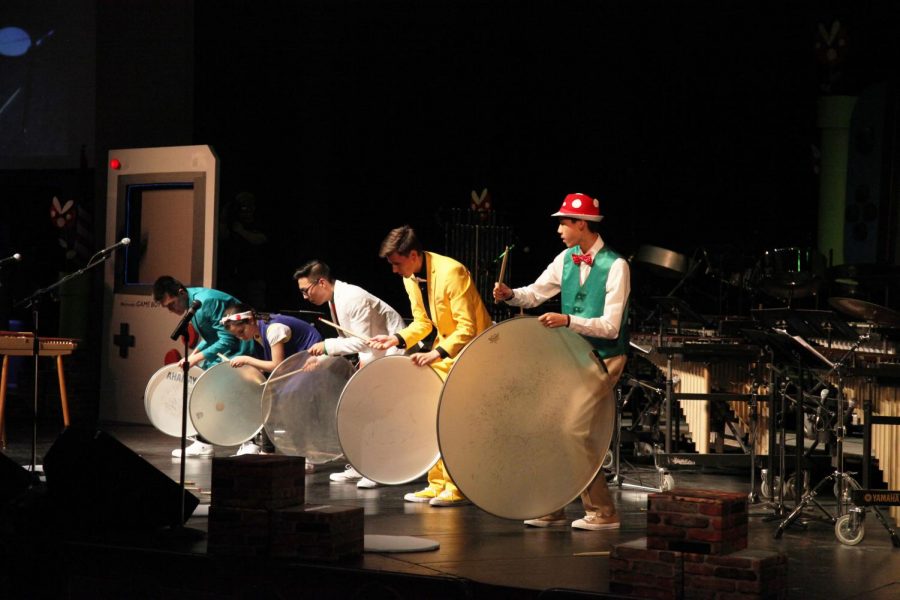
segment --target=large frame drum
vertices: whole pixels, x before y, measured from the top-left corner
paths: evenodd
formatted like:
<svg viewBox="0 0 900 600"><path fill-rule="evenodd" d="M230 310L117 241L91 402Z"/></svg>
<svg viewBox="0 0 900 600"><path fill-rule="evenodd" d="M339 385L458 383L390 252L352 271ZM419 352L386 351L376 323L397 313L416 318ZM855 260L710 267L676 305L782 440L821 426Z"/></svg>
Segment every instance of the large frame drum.
<svg viewBox="0 0 900 600"><path fill-rule="evenodd" d="M182 434L183 402L183 369L180 362L164 366L152 375L145 389L144 404L146 413L152 425L165 434L180 438ZM204 372L200 367L191 367L188 373L188 399L197 380ZM186 436L193 436L197 434L188 416L186 427Z"/></svg>
<svg viewBox="0 0 900 600"><path fill-rule="evenodd" d="M196 382L190 397L190 416L195 429L206 440L211 443L224 446L230 446L240 444L254 437L263 427L263 415L260 405L262 386L266 379L262 372L248 364L234 369L229 362L222 362L205 371Z"/></svg>
<svg viewBox="0 0 900 600"><path fill-rule="evenodd" d="M449 474L464 495L482 510L503 518L522 519L541 517L562 508L576 498L596 476L611 442L615 421L615 405L609 376L589 343L581 336L565 328L546 328L535 317L521 317L502 322L481 333L459 354L442 390L437 425L440 451Z"/></svg>
<svg viewBox="0 0 900 600"><path fill-rule="evenodd" d="M263 391L262 404L266 432L278 451L284 454L305 457L310 464L323 464L341 457L341 448L338 440L335 419L336 408L341 392L353 373L355 367L343 357L326 356L314 357L305 350L288 357L273 371Z"/></svg>
<svg viewBox="0 0 900 600"><path fill-rule="evenodd" d="M389 355L372 361L356 373L347 384L341 396L337 410L337 424L340 443L348 462L365 477L382 484L401 484L420 478L438 461L439 453L436 432L437 413L442 383L440 376L431 368L416 366L407 356Z"/></svg>

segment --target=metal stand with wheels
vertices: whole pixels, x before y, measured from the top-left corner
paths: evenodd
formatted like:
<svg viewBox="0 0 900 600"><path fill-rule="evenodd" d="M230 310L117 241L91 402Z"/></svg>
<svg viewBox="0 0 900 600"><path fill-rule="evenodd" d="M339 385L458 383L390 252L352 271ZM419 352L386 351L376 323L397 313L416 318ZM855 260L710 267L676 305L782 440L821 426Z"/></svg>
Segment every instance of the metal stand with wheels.
<svg viewBox="0 0 900 600"><path fill-rule="evenodd" d="M608 483L627 490L651 492L660 492L670 490L674 485L674 481L668 471L658 466L657 459L658 445L653 444L654 468L658 483L656 487L644 484L639 477L636 483L627 481L621 470L622 463L620 454L621 444L622 412L627 405L634 391L639 387L657 394L663 395L663 391L638 380L625 377L626 381L634 384L623 397L621 384L616 391L617 406L616 411L616 425L611 450L611 466L613 470L613 477ZM632 471L638 471L633 466L629 465Z"/></svg>
<svg viewBox="0 0 900 600"><path fill-rule="evenodd" d="M893 426L900 425L900 417L892 416L879 416L873 414L873 399L878 392L878 384L879 380L891 385L896 385L898 372L892 370L869 367L861 370L857 373L866 377L868 392L862 403L864 416L863 439L863 464L862 485L864 489L853 489L850 494L852 504L846 513L838 518L835 524L835 537L844 545L858 545L866 535L864 522L867 509L871 508L879 522L888 533L893 546L900 548L900 537L878 506L900 505L900 490L875 490L869 489L870 484L869 479L872 443L871 438L873 425L886 425Z"/></svg>
<svg viewBox="0 0 900 600"><path fill-rule="evenodd" d="M835 441L834 472L825 477L811 490L804 495L793 511L779 526L775 534L775 539L779 539L786 528L800 516L808 504L812 503L825 515L826 520L836 525L844 514L849 502L851 489L859 489L859 485L853 478L850 473L844 471L843 452L843 441L845 436L843 382L843 361L857 349L864 338L860 338L841 359L832 365L831 372L835 373L837 377L836 410L834 429ZM818 503L815 499L819 491L828 483L832 483L837 503L834 516ZM802 389L798 400L802 405ZM849 519L841 523L852 525Z"/></svg>

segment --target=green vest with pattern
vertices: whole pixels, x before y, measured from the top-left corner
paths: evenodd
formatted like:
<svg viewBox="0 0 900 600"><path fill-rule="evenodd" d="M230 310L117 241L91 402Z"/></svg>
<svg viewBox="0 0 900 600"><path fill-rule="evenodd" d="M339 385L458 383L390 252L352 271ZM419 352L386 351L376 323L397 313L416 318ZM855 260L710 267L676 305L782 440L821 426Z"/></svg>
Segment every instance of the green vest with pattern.
<svg viewBox="0 0 900 600"><path fill-rule="evenodd" d="M580 267L574 264L571 256L581 249L576 245L565 253L561 282L561 309L564 314L587 318L601 317L604 313L606 294L606 284L611 266L621 256L604 246L596 255L589 274L583 286L580 282ZM627 327L628 308L627 303L619 327L619 334L617 339L606 339L590 336L584 336L596 350L600 357L605 358L625 354L629 339Z"/></svg>

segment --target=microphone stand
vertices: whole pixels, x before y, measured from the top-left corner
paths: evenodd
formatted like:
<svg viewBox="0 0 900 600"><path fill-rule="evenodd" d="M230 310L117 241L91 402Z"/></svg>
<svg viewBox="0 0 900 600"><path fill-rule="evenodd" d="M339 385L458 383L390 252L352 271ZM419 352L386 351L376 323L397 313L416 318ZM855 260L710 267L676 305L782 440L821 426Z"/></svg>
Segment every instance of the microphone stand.
<svg viewBox="0 0 900 600"><path fill-rule="evenodd" d="M111 256L113 252L101 251L94 255L83 268L65 276L52 285L37 290L27 297L14 304L14 308L23 306L31 308L33 324L33 339L32 354L34 375L33 392L32 432L31 461L30 465L32 475L36 474L36 464L39 394L39 359L40 347L39 324L39 307L42 297L50 293L69 281L82 275L89 270L103 263Z"/></svg>
<svg viewBox="0 0 900 600"><path fill-rule="evenodd" d="M205 533L200 530L188 528L184 525L187 519L185 504L186 493L185 484L187 424L189 391L188 386L190 366L188 359L189 353L189 337L187 329L193 317L194 309L189 306L190 316L182 321L173 332L171 337L176 340L180 335L183 340L183 358L181 362L182 370L182 410L180 447L181 453L179 472L179 485L180 489L179 500L179 520L171 526L168 532L179 539L197 540L202 538Z"/></svg>

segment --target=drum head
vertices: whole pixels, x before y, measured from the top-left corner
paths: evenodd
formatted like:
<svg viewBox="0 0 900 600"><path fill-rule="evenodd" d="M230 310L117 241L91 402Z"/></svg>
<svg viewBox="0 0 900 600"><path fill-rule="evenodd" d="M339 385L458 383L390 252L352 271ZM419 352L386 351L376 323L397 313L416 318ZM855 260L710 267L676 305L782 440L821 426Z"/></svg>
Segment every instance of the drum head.
<svg viewBox="0 0 900 600"><path fill-rule="evenodd" d="M340 444L347 459L357 471L366 477L382 484L397 484L409 482L425 474L439 459L439 451L435 428L442 381L433 369L416 366L407 356L391 355L374 360L359 371L348 382L341 395L337 411L337 425Z"/></svg>
<svg viewBox="0 0 900 600"><path fill-rule="evenodd" d="M541 517L566 506L582 492L598 473L613 436L615 407L608 375L584 338L566 328L546 328L534 317L524 317L501 322L479 335L460 353L443 387L438 417L438 435L443 461L454 482L467 497L480 508L502 518L521 519Z"/></svg>
<svg viewBox="0 0 900 600"><path fill-rule="evenodd" d="M311 464L322 464L337 459L341 454L335 422L336 407L342 390L353 373L354 368L349 361L341 357L327 356L315 357L303 350L287 358L273 371L263 391L262 406L267 434L279 452L289 455L306 457Z"/></svg>
<svg viewBox="0 0 900 600"><path fill-rule="evenodd" d="M235 369L227 361L207 369L196 383L190 399L190 415L194 426L199 434L211 443L226 446L236 445L247 441L262 429L263 419L260 402L265 377L258 369L245 365Z"/></svg>
<svg viewBox="0 0 900 600"><path fill-rule="evenodd" d="M152 425L165 434L180 438L182 433L183 379L183 371L180 364L174 363L159 369L150 379L145 390L144 401L146 413ZM189 397L196 381L204 372L200 367L193 367L189 370L188 379L188 391ZM186 424L186 436L193 436L197 433L192 424L189 417Z"/></svg>

